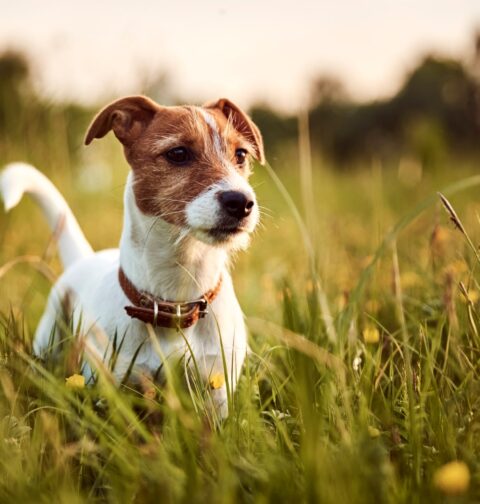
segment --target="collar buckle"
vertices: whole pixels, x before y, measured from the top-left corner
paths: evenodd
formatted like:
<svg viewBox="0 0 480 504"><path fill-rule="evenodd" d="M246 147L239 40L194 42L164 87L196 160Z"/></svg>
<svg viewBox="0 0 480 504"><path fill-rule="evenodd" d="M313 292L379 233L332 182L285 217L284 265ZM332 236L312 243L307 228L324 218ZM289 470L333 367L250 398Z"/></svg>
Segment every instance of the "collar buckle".
<svg viewBox="0 0 480 504"><path fill-rule="evenodd" d="M204 297L199 300L198 299L199 313L199 318L204 318L208 313L208 302Z"/></svg>

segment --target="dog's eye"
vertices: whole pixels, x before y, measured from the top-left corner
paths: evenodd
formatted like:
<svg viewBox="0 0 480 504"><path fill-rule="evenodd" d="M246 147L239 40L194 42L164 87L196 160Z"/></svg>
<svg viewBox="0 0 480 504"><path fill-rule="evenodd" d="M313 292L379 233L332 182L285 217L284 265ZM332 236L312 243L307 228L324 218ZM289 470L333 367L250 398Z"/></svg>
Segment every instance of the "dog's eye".
<svg viewBox="0 0 480 504"><path fill-rule="evenodd" d="M240 165L244 163L246 159L247 155L247 151L246 150L242 148L238 148L235 152L235 157L236 163Z"/></svg>
<svg viewBox="0 0 480 504"><path fill-rule="evenodd" d="M192 158L188 149L184 147L176 147L166 152L167 159L173 163L178 164L184 164Z"/></svg>

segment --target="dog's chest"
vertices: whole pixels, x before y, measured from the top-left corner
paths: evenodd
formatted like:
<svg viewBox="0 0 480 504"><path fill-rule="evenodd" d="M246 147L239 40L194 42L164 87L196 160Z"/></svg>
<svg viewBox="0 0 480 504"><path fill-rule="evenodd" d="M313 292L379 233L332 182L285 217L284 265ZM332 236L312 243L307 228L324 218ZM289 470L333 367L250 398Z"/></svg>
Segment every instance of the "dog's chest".
<svg viewBox="0 0 480 504"><path fill-rule="evenodd" d="M181 364L187 366L194 366L206 377L213 371L222 369L222 352L230 356L236 347L242 348L246 345L245 330L242 316L236 299L231 299L231 294L226 288L209 307L209 314L187 329L171 329L159 327L155 328L140 321L129 317L125 312L124 305L129 302L117 293L109 297L112 303L110 309L104 305L102 326L107 334L113 334L116 330L117 338L121 344L121 350L116 360L116 366L113 372L120 379L132 366L137 371L155 376L162 375L165 371L164 366ZM104 353L104 349L98 349Z"/></svg>

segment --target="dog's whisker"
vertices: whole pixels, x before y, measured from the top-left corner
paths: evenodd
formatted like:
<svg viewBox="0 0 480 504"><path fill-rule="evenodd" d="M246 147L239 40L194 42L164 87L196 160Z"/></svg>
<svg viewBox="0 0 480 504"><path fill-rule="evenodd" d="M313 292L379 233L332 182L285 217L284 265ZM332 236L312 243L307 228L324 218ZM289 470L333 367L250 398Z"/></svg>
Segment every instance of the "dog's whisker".
<svg viewBox="0 0 480 504"><path fill-rule="evenodd" d="M194 180L193 183L203 189L210 189L213 191L215 188L215 184L212 184L204 183L200 181Z"/></svg>
<svg viewBox="0 0 480 504"><path fill-rule="evenodd" d="M158 218L155 218L148 230L145 237L144 242L143 248L142 250L142 254L144 254L149 237L152 230L157 223L159 221L160 217L156 217Z"/></svg>
<svg viewBox="0 0 480 504"><path fill-rule="evenodd" d="M137 196L136 199L138 201L166 201L179 202L187 204L188 202L187 200L175 198L170 198L166 196L158 196L158 195L154 197L150 196L146 196L142 198L141 198Z"/></svg>
<svg viewBox="0 0 480 504"><path fill-rule="evenodd" d="M190 202L188 201L179 199L175 199L171 198L162 197L158 199L160 200L159 201L177 202L187 204Z"/></svg>
<svg viewBox="0 0 480 504"><path fill-rule="evenodd" d="M185 228L181 230L178 237L177 238L174 242L174 246L176 247L187 237L189 233L189 229L187 228Z"/></svg>
<svg viewBox="0 0 480 504"><path fill-rule="evenodd" d="M153 221L148 230L145 236L144 243L144 249L146 245L151 232L154 227L158 222L159 220L164 218L165 217L176 214L183 213L183 210L180 211L164 212L155 217L154 221Z"/></svg>
<svg viewBox="0 0 480 504"><path fill-rule="evenodd" d="M270 209L266 207L259 205L258 206L258 207L261 212L270 213L268 214L273 214L273 210Z"/></svg>

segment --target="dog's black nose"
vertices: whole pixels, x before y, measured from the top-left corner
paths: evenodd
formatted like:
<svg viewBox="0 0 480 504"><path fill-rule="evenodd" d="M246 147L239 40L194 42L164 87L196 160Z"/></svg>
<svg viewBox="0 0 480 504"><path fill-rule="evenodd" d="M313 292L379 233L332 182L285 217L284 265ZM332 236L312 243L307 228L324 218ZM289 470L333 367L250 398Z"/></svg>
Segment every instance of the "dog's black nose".
<svg viewBox="0 0 480 504"><path fill-rule="evenodd" d="M248 198L244 193L237 191L226 191L220 193L218 197L220 202L222 206L230 216L235 217L239 219L246 217L250 214L254 205L254 201Z"/></svg>

